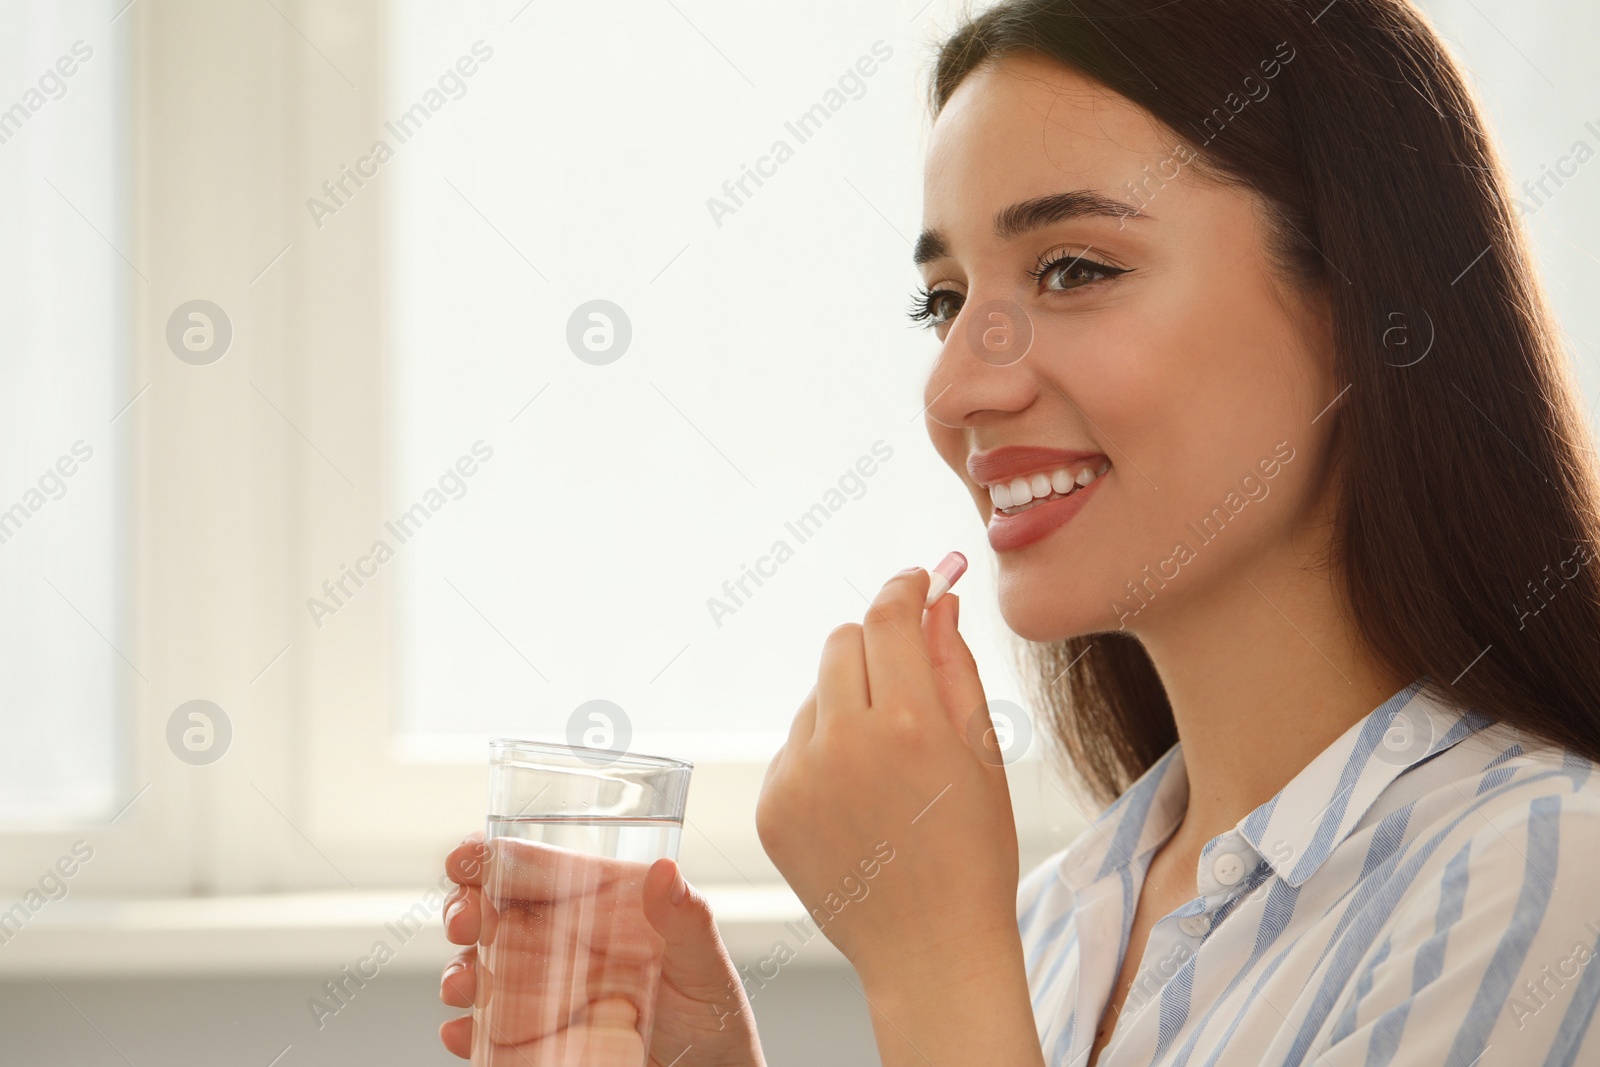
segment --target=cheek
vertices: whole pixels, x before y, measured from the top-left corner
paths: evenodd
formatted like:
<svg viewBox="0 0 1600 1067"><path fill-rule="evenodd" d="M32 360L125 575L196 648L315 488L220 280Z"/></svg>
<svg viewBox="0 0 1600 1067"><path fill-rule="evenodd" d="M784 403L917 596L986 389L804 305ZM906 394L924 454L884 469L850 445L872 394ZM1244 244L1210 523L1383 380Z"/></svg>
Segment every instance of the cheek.
<svg viewBox="0 0 1600 1067"><path fill-rule="evenodd" d="M1306 498L1307 478L1330 420L1309 422L1325 404L1311 361L1288 322L1272 309L1219 295L1217 301L1101 317L1035 340L1050 357L1041 367L1072 402L1062 414L1111 455L1116 476L1092 510L1086 510L1059 546L1063 557L1048 564L1070 576L1071 596L1048 595L1029 564L1002 568L1001 608L1013 630L1036 641L1120 625L1116 605L1139 606L1128 584L1161 586L1157 600L1171 601L1218 575L1235 570L1243 557L1282 537ZM1258 462L1272 459L1280 441L1296 452L1274 478L1264 478ZM1253 475L1254 499L1240 484ZM1176 579L1163 587L1151 574ZM1215 540L1215 530L1224 528L1230 536Z"/></svg>
<svg viewBox="0 0 1600 1067"><path fill-rule="evenodd" d="M1280 440L1304 451L1325 427L1310 422L1327 401L1314 358L1295 328L1267 293L1222 286L1190 292L1162 307L1142 305L1137 313L1109 318L1079 355L1071 393L1095 425L1114 460L1122 460L1122 482L1145 492L1154 515L1168 514L1163 541L1252 472Z"/></svg>
<svg viewBox="0 0 1600 1067"><path fill-rule="evenodd" d="M1240 399L1219 373L1213 343L1177 321L1143 315L1127 315L1078 337L1079 353L1065 390L1082 412L1084 429L1113 460L1113 476L1092 512L1085 510L1073 563L1074 581L1085 607L1098 615L1128 595L1127 584L1142 581L1146 567L1159 568L1180 541L1195 541L1187 526L1219 480L1229 477L1219 457L1231 447L1227 437L1239 431L1230 413L1231 403ZM1109 616L1095 625L1116 628Z"/></svg>
<svg viewBox="0 0 1600 1067"><path fill-rule="evenodd" d="M1312 502L1313 475L1331 419L1310 422L1323 406L1313 357L1292 325L1269 304L1241 304L1205 316L1206 330L1192 330L1185 345L1162 350L1162 381L1151 386L1149 418L1142 443L1150 461L1147 470L1161 490L1148 495L1151 528L1162 532L1143 547L1165 561L1175 556L1180 542L1193 551L1181 565L1166 563L1162 571L1182 575L1168 591L1180 597L1214 579L1229 580L1252 559L1286 541ZM1262 461L1278 473L1265 478ZM1295 460L1270 465L1285 453Z"/></svg>

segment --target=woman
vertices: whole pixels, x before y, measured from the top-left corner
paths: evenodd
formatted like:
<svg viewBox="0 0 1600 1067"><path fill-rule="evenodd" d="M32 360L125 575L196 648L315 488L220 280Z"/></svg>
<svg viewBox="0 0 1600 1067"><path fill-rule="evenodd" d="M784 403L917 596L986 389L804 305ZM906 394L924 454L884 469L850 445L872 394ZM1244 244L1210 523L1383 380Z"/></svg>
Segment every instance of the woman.
<svg viewBox="0 0 1600 1067"><path fill-rule="evenodd" d="M928 573L913 568L888 580L865 617L828 635L817 680L767 774L756 817L764 846L808 909L886 841L894 856L824 930L858 970L885 1064L1545 1064L1600 1063L1600 1037L1589 1024L1600 989L1600 870L1591 861L1600 840L1600 585L1591 564L1600 518L1594 447L1478 107L1433 32L1404 0L1010 0L966 23L938 53L914 314L943 344L926 386L926 428L988 525L1005 622L1027 642L1058 747L1105 810L1074 843L1020 879L1010 802L992 735L969 728L985 697L949 595L922 616ZM754 1026L704 900L663 859L649 873L645 911L668 945L652 1055L658 1065L762 1063ZM452 941L470 945L480 926L475 880L459 873L461 906L446 920ZM470 948L445 980L445 1002L466 1007L475 986ZM470 1019L443 1028L447 1047L465 1053ZM448 861L458 873L479 845L470 839Z"/></svg>

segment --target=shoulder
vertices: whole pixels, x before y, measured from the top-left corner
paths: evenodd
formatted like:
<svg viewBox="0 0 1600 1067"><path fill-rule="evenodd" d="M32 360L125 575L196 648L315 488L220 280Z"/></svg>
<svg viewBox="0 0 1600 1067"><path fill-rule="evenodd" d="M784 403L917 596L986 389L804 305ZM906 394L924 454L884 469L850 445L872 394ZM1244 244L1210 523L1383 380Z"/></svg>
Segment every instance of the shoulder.
<svg viewBox="0 0 1600 1067"><path fill-rule="evenodd" d="M1396 1042L1433 1062L1448 1045L1451 1062L1481 1062L1480 1067L1540 1062L1546 1053L1581 1043L1600 994L1600 972L1584 968L1600 951L1600 767L1571 750L1526 737L1496 722L1397 779L1409 819L1404 844L1382 862L1383 870L1353 898L1354 909L1341 924L1345 983L1342 1005L1329 1016L1334 1043L1392 1053Z"/></svg>
<svg viewBox="0 0 1600 1067"><path fill-rule="evenodd" d="M1435 767L1424 764L1411 770L1419 778L1415 812L1425 820L1417 825L1417 837L1431 832L1460 840L1462 830L1475 837L1500 836L1510 829L1522 834L1553 823L1599 846L1600 820L1600 767L1586 757L1570 749L1531 736L1504 723L1493 723L1441 754Z"/></svg>
<svg viewBox="0 0 1600 1067"><path fill-rule="evenodd" d="M1389 880L1399 898L1396 919L1426 937L1437 928L1439 908L1458 909L1477 917L1476 931L1490 941L1512 925L1528 931L1549 925L1580 930L1600 891L1600 768L1583 755L1495 723L1443 753L1436 768L1415 767L1423 786L1412 801L1412 825Z"/></svg>

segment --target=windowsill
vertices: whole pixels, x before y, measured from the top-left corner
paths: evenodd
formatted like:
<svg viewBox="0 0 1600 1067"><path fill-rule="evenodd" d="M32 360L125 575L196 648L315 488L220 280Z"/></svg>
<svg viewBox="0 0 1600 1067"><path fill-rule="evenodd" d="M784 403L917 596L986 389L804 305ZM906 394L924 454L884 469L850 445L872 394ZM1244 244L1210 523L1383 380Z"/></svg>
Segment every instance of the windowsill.
<svg viewBox="0 0 1600 1067"><path fill-rule="evenodd" d="M251 896L109 900L68 898L46 904L15 934L9 924L0 933L0 977L311 973L337 977L344 966L369 979L378 972L436 973L455 948L445 940L438 908L428 909L425 890L299 893ZM735 963L741 966L769 956L780 938L794 950L794 963L803 966L846 966L843 957L820 934L802 943L802 934L784 924L801 920L804 910L787 886L702 885ZM410 912L409 927L400 921ZM802 931L815 933L814 923Z"/></svg>

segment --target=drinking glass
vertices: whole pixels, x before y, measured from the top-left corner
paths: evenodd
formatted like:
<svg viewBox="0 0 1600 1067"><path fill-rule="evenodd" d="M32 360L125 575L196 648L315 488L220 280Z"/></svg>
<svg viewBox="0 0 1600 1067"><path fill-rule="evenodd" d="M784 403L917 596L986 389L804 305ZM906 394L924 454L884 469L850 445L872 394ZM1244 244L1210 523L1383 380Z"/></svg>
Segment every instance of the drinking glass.
<svg viewBox="0 0 1600 1067"><path fill-rule="evenodd" d="M485 871L471 1063L476 1067L548 1067L580 1064L601 1067L647 1067L654 1008L664 944L642 912L642 883L647 869L660 856L676 859L692 765L688 761L589 748L500 738L492 739Z"/></svg>

